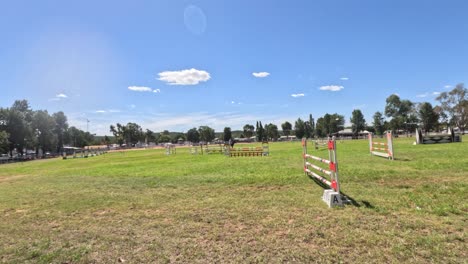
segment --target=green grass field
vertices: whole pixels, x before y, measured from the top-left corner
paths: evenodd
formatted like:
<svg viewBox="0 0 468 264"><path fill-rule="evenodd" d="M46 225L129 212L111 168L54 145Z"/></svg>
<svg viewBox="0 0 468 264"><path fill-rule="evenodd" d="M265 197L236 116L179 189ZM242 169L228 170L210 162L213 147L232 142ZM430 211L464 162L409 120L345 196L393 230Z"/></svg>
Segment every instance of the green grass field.
<svg viewBox="0 0 468 264"><path fill-rule="evenodd" d="M412 145L413 139L395 139L395 161L369 156L367 140L337 142L341 186L344 193L355 200L356 204L330 210L321 199L323 189L303 173L301 142L270 144L271 157L246 157L230 158L219 155L190 155L188 149L178 149L176 155L166 156L163 150L130 151L123 153L112 153L87 159L45 160L0 166L0 263L116 263L121 259L129 263L202 262L307 262L334 263L339 262L392 263L412 262L421 263L466 263L468 258L466 237L467 229L468 137L464 136L463 143L432 145ZM326 157L326 150L314 152Z"/></svg>

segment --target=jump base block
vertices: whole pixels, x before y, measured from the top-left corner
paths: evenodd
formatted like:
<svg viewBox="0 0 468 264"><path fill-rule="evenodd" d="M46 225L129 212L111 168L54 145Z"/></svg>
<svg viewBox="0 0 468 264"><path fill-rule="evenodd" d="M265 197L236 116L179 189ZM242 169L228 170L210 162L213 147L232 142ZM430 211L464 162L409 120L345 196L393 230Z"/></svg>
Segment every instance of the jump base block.
<svg viewBox="0 0 468 264"><path fill-rule="evenodd" d="M322 200L327 204L329 208L338 207L344 206L343 205L341 194L331 189L327 189L326 191L325 189L322 198Z"/></svg>

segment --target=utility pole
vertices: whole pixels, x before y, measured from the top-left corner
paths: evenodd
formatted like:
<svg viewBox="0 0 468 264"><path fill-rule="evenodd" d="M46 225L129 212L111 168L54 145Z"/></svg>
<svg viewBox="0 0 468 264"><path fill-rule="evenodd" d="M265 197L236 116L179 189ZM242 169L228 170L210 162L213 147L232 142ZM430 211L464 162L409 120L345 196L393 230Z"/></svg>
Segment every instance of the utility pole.
<svg viewBox="0 0 468 264"><path fill-rule="evenodd" d="M91 122L87 119L86 118L87 124L87 131L89 134L89 122Z"/></svg>

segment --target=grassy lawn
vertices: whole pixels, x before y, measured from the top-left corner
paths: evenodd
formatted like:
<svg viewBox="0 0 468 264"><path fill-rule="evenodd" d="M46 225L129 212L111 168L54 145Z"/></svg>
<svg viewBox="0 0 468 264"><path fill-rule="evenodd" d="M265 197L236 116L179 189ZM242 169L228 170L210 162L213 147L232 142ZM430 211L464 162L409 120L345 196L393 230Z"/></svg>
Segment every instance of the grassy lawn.
<svg viewBox="0 0 468 264"><path fill-rule="evenodd" d="M332 263L341 262L394 263L408 262L427 263L466 263L468 258L467 233L468 137L464 136L463 143L432 145L412 145L414 138L398 138L394 143L396 161L369 156L368 142L363 140L339 142L337 147L342 191L355 200L357 204L331 210L320 200L323 190L302 172L301 142L270 144L271 157L246 157L230 158L219 155L189 155L189 149L178 149L176 155L166 156L163 150L150 150L111 153L86 159L56 159L4 165L0 165L0 262L13 263L116 263L120 258L128 263L153 262L163 263L168 262L309 262ZM319 150L317 155L326 157L326 150Z"/></svg>

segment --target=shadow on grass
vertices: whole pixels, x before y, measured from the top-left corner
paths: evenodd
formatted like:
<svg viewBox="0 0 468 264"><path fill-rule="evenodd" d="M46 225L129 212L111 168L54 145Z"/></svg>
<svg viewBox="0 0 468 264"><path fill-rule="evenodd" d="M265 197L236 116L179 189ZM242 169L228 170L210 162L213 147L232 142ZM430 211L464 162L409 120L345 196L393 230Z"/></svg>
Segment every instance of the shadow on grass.
<svg viewBox="0 0 468 264"><path fill-rule="evenodd" d="M396 158L393 160L407 162L408 161L412 161L410 159L406 158L397 158L399 159Z"/></svg>
<svg viewBox="0 0 468 264"><path fill-rule="evenodd" d="M360 204L354 199L353 198L342 191L341 190L341 194L346 197L344 198L347 200L347 204L353 205L353 206L357 207L361 207L361 204ZM309 178L310 179L314 181L315 183L324 189L331 189L329 186L323 183L314 177L307 175ZM367 201L361 201L363 205L367 208L371 209L375 208L372 204Z"/></svg>

